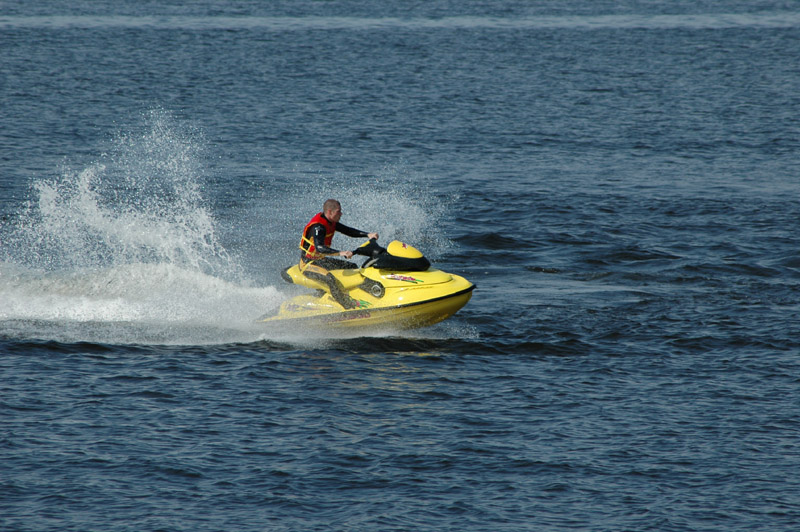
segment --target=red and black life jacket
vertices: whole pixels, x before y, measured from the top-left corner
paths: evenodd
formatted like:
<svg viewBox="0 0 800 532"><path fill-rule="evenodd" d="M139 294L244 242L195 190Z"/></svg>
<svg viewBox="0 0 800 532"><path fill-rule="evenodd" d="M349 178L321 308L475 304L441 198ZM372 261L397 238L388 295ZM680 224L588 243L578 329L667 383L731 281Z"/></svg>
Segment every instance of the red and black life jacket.
<svg viewBox="0 0 800 532"><path fill-rule="evenodd" d="M316 248L313 239L309 233L312 226L318 224L322 224L325 228L326 233L324 241L325 246L330 247L335 233L336 223L330 221L324 217L322 212L315 215L308 223L305 227L301 236L300 249L304 251L306 260L317 260L325 256L316 252Z"/></svg>

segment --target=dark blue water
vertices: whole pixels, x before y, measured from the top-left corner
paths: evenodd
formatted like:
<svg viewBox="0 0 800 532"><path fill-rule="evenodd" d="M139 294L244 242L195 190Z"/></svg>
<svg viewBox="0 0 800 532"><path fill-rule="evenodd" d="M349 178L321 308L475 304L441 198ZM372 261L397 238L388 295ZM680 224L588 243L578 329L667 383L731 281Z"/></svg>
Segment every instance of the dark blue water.
<svg viewBox="0 0 800 532"><path fill-rule="evenodd" d="M0 529L12 531L423 530L791 531L800 524L800 245L800 9L789 2L433 2L382 6L369 2L206 2L187 3L24 2L0 4ZM303 329L268 335L254 321L293 294L278 272L295 259L299 230L328 196L342 200L345 223L417 245L439 268L466 276L479 286L469 304L453 318L428 330L337 339ZM359 243L338 235L340 248Z"/></svg>

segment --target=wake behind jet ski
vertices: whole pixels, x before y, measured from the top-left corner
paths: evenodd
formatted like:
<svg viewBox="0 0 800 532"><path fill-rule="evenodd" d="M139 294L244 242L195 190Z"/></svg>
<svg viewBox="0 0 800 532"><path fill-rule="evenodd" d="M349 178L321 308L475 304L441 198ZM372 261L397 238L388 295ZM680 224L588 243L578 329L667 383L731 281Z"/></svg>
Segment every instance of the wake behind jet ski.
<svg viewBox="0 0 800 532"><path fill-rule="evenodd" d="M309 265L302 263L284 269L281 276L285 281L310 288L316 292L297 296L283 303L274 315L262 317L260 321L271 326L321 326L332 329L407 329L429 326L450 317L468 302L475 286L463 277L432 268L430 262L416 248L395 240L384 249L373 238L352 253L368 257L360 268L328 270L338 283L332 283L328 280L310 278L302 272ZM341 301L352 301L348 309ZM332 294L332 290L341 290L344 294Z"/></svg>

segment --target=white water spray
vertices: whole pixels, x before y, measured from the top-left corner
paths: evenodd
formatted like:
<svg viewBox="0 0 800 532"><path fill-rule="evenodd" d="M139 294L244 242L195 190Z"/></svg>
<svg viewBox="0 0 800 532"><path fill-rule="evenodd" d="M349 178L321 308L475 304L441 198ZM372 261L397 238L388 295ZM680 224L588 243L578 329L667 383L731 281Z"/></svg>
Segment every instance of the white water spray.
<svg viewBox="0 0 800 532"><path fill-rule="evenodd" d="M240 268L218 240L213 215L200 193L203 180L201 146L197 133L178 126L168 114L160 111L147 114L141 133L120 135L102 160L78 172L65 168L57 178L39 180L32 185L32 198L13 222L2 228L2 261L0 265L0 322L15 324L16 334L51 337L55 329L57 339L98 341L111 343L148 342L181 343L227 341L251 341L259 338L251 324L259 315L279 303L280 296L274 288L255 288L242 279ZM209 328L227 332L218 338L209 337ZM44 333L39 325L49 323ZM179 331L168 335L166 328Z"/></svg>
<svg viewBox="0 0 800 532"><path fill-rule="evenodd" d="M103 156L103 160L80 171L64 168L58 178L37 181L33 186L34 200L28 203L9 239L6 260L51 270L82 268L98 268L136 263L167 264L207 273L216 273L233 265L230 258L217 239L212 215L199 193L202 176L197 140L172 124L167 114L154 112L148 115L144 132L137 136L120 136L115 142L113 152Z"/></svg>

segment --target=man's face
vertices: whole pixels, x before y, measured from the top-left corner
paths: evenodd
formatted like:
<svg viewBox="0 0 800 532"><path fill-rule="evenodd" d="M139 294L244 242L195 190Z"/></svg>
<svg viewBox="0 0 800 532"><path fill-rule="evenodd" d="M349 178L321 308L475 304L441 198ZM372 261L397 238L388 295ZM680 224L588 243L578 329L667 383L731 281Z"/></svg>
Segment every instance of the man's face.
<svg viewBox="0 0 800 532"><path fill-rule="evenodd" d="M332 209L326 211L326 216L330 221L334 222L338 222L342 215L341 206L338 206Z"/></svg>

